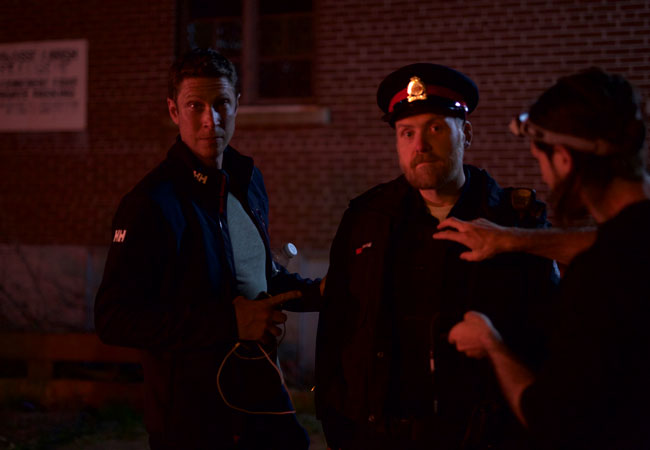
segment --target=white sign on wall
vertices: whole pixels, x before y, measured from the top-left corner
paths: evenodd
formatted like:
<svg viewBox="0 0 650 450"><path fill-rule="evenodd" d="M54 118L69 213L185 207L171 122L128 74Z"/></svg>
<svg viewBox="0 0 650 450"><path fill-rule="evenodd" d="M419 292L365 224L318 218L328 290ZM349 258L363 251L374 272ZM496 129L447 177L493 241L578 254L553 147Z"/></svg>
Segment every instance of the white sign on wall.
<svg viewBox="0 0 650 450"><path fill-rule="evenodd" d="M88 44L86 40L61 40L59 41L47 41L0 44L0 132L43 131L85 131L87 120L87 52Z"/></svg>

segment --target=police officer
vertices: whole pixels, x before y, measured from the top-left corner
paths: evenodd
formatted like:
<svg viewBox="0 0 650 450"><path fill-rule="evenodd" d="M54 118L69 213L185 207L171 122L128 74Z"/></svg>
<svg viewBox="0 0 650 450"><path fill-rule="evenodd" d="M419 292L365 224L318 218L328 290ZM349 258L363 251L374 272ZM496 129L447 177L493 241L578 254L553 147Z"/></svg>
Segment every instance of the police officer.
<svg viewBox="0 0 650 450"><path fill-rule="evenodd" d="M465 248L456 243L432 239L438 224L448 216L466 220L483 217L505 226L547 227L544 205L535 200L533 191L522 189L502 189L486 171L463 163L464 153L472 143L472 127L469 117L479 103L478 87L469 77L449 67L427 63L407 65L388 75L379 86L377 100L385 121L394 129L401 177L375 187L350 202L332 245L324 307L320 316L317 344L316 385L317 414L322 422L329 446L338 449L442 449L523 448L522 431L508 410L487 363L460 356L447 342L447 333L467 309L479 307L489 311L503 329L505 338L532 364L538 363L544 348L538 320L546 307L546 299L555 284L552 261L520 254L472 265L458 258Z"/></svg>

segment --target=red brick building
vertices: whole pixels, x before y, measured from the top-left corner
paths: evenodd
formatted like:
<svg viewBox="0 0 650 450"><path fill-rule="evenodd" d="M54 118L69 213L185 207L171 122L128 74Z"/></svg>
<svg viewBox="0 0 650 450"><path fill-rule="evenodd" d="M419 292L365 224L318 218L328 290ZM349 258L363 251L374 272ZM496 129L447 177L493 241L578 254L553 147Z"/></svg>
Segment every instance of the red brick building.
<svg viewBox="0 0 650 450"><path fill-rule="evenodd" d="M650 93L650 2L641 0L502 0L445 1L419 0L313 0L298 22L303 24L283 46L311 46L307 56L308 92L299 99L284 97L253 99L244 88L238 126L232 145L254 158L264 173L271 201L271 233L274 246L290 240L301 250L304 265L314 261L321 272L337 224L349 200L377 183L391 179L399 173L391 128L382 122L375 100L376 86L388 72L411 62L430 61L455 67L476 80L482 97L472 118L475 132L473 145L466 154L467 161L488 169L502 185L530 185L544 193L536 166L523 141L511 138L506 124L559 76L593 65L624 74L638 86L646 98ZM81 251L77 266L86 281L73 289L81 289L79 301L89 306L104 247L110 242L110 221L121 196L163 158L176 133L166 109L166 70L180 47L179 38L192 18L191 2L128 0L5 0L0 3L0 44L80 38L88 41L87 129L80 132L0 132L0 243L6 248L27 247L38 256L43 248L55 266L57 251L72 247ZM264 16L265 0L258 7L244 13L241 42L257 30L246 18ZM4 294L15 283L8 258L0 266ZM231 2L215 1L211 7L228 9ZM251 63L250 53L239 64ZM84 255L94 264L89 270ZM258 72L263 81L270 75Z"/></svg>

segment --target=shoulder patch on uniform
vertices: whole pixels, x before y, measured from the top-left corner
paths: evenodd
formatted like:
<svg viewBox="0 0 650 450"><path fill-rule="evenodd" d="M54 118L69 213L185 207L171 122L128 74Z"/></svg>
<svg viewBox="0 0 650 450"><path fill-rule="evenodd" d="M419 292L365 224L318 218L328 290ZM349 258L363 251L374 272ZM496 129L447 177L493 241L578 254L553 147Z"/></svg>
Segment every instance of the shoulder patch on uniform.
<svg viewBox="0 0 650 450"><path fill-rule="evenodd" d="M113 241L113 242L117 243L121 243L124 242L126 236L127 230L125 229L116 229L114 234Z"/></svg>

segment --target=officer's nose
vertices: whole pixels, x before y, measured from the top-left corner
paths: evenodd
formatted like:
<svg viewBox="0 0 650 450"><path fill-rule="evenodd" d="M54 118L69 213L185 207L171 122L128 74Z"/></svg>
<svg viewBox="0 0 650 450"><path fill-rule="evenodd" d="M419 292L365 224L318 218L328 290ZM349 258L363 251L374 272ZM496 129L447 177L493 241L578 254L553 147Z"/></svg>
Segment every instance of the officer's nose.
<svg viewBox="0 0 650 450"><path fill-rule="evenodd" d="M417 135L415 142L415 151L419 153L422 153L431 151L431 146L427 140L425 135L423 134L425 133L421 133Z"/></svg>

